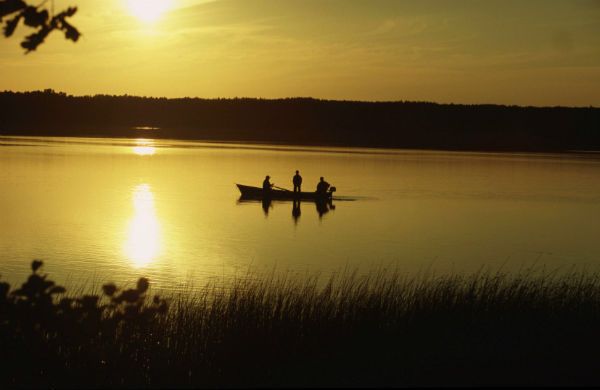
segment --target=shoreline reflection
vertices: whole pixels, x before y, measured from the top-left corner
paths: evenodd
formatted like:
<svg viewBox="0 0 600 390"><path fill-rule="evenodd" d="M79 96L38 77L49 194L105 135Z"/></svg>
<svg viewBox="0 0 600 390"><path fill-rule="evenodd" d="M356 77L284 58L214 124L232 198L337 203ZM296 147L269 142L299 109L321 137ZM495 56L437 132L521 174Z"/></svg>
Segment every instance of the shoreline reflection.
<svg viewBox="0 0 600 390"><path fill-rule="evenodd" d="M157 256L160 250L160 225L155 211L153 194L148 184L141 184L134 187L132 196L134 209L134 214L129 224L128 234L124 249L126 255L133 263L137 267L143 267L151 263Z"/></svg>

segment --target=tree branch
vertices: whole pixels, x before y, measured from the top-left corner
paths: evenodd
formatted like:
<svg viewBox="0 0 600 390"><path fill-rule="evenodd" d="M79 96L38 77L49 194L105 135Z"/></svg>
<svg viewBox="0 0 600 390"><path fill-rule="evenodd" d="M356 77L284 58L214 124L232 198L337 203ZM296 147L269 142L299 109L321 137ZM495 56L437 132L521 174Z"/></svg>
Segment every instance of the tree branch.
<svg viewBox="0 0 600 390"><path fill-rule="evenodd" d="M47 9L43 8L47 0L42 1L38 6L28 5L24 0L0 0L0 24L3 24L3 35L8 38L13 34L22 19L25 26L31 27L37 31L25 37L21 44L24 49L26 54L37 49L38 46L43 43L47 36L54 30L59 30L63 32L66 39L77 42L81 35L81 33L65 19L73 16L77 11L77 7L71 7L51 17Z"/></svg>

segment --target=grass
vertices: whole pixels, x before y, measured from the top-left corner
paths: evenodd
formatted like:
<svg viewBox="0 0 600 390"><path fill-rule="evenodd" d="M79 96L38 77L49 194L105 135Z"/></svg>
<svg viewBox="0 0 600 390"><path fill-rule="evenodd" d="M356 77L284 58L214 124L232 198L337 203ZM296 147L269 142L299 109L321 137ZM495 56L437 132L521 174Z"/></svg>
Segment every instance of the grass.
<svg viewBox="0 0 600 390"><path fill-rule="evenodd" d="M526 272L515 274L482 272L466 276L433 276L410 279L393 272L381 271L364 276L347 272L320 284L317 276L301 280L257 275L220 284L212 283L193 296L150 297L148 287L141 280L136 288L121 290L103 287L104 295L91 304L92 298L70 296L53 285L44 289L45 293L28 297L16 290L0 289L0 338L4 360L0 370L0 386L171 387L342 386L524 385L600 385L600 275L574 272L562 273ZM48 280L35 268L32 275ZM71 299L66 310L64 300Z"/></svg>

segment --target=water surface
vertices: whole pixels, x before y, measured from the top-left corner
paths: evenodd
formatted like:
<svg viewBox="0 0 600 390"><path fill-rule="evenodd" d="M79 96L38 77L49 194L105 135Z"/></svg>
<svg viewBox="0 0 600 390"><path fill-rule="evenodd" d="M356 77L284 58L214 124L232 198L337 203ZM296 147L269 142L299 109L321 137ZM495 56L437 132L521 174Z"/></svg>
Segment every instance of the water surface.
<svg viewBox="0 0 600 390"><path fill-rule="evenodd" d="M46 272L67 285L96 284L109 280L124 282L148 275L156 287L167 289L188 289L192 285L202 285L208 278L244 276L249 269L270 272L288 272L295 275L318 272L325 275L346 268L368 270L382 267L395 268L410 274L429 270L437 273L474 271L483 268L512 270L530 266L557 268L581 267L597 271L600 264L600 159L591 154L508 154L270 146L131 139L0 137L0 273L5 281L22 281L34 257L46 261ZM320 175L337 187L340 198L330 210L317 210L315 203L303 202L297 210L291 202L276 202L266 206L258 202L240 202L236 183L259 185L267 173L276 185L290 188L294 170L299 169L304 179L303 190L313 190Z"/></svg>

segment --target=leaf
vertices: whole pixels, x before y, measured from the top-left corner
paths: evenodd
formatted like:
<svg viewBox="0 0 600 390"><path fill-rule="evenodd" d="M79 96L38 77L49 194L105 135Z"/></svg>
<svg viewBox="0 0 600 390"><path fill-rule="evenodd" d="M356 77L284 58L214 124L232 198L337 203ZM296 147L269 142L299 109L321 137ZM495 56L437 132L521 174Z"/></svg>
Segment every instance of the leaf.
<svg viewBox="0 0 600 390"><path fill-rule="evenodd" d="M39 31L33 34L27 36L23 42L21 42L21 46L26 50L26 54L34 50L44 41L47 36L51 31L50 27L45 26Z"/></svg>
<svg viewBox="0 0 600 390"><path fill-rule="evenodd" d="M35 272L42 266L43 266L43 261L39 260L33 260L31 264L32 271Z"/></svg>
<svg viewBox="0 0 600 390"><path fill-rule="evenodd" d="M10 285L8 283L4 282L0 282L0 299L5 299L10 289Z"/></svg>
<svg viewBox="0 0 600 390"><path fill-rule="evenodd" d="M6 22L6 24L4 28L4 36L8 38L9 37L13 34L19 22L22 17L22 13L20 13L10 20Z"/></svg>
<svg viewBox="0 0 600 390"><path fill-rule="evenodd" d="M143 278L143 277L139 279L137 283L137 290L140 294L146 292L149 287L149 281L147 278Z"/></svg>
<svg viewBox="0 0 600 390"><path fill-rule="evenodd" d="M99 297L94 295L84 295L83 297L79 299L79 303L81 304L83 308L88 309L93 309L97 308L97 304L99 299Z"/></svg>
<svg viewBox="0 0 600 390"><path fill-rule="evenodd" d="M51 294L56 294L65 293L66 291L66 289L64 287L60 286L55 286L51 288L48 293Z"/></svg>
<svg viewBox="0 0 600 390"><path fill-rule="evenodd" d="M68 17L72 17L77 11L77 7L70 7L66 10L61 12L53 17L49 24L54 28L58 27L64 23L68 23L64 20Z"/></svg>
<svg viewBox="0 0 600 390"><path fill-rule="evenodd" d="M45 276L42 285L42 291L44 291L44 292L55 285L55 282L51 281L45 280Z"/></svg>
<svg viewBox="0 0 600 390"><path fill-rule="evenodd" d="M104 294L112 297L117 290L117 288L115 284L111 283L106 283L108 284L104 284L102 287Z"/></svg>
<svg viewBox="0 0 600 390"><path fill-rule="evenodd" d="M67 10L62 12L57 15L56 14L56 18L63 19L66 17L70 17L74 15L77 11L77 7L69 7Z"/></svg>
<svg viewBox="0 0 600 390"><path fill-rule="evenodd" d="M47 10L37 11L36 7L30 6L25 9L23 13L24 17L24 21L25 25L32 27L38 27L46 24L48 19L49 15Z"/></svg>
<svg viewBox="0 0 600 390"><path fill-rule="evenodd" d="M124 312L125 316L131 318L135 318L140 312L140 307L135 305L133 305L125 308Z"/></svg>
<svg viewBox="0 0 600 390"><path fill-rule="evenodd" d="M129 289L124 291L115 299L118 301L124 301L132 303L137 302L137 301L140 297L139 292L133 289Z"/></svg>
<svg viewBox="0 0 600 390"><path fill-rule="evenodd" d="M21 0L7 0L3 1L0 1L0 21L1 21L3 17L18 11L25 9L27 6L25 2Z"/></svg>
<svg viewBox="0 0 600 390"><path fill-rule="evenodd" d="M69 39L75 42L78 40L81 35L81 34L77 29L67 22L66 21L62 21L62 29L64 30L66 39Z"/></svg>
<svg viewBox="0 0 600 390"><path fill-rule="evenodd" d="M70 309L72 305L73 301L73 299L71 298L62 298L60 301L60 306L63 310Z"/></svg>

